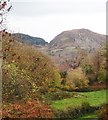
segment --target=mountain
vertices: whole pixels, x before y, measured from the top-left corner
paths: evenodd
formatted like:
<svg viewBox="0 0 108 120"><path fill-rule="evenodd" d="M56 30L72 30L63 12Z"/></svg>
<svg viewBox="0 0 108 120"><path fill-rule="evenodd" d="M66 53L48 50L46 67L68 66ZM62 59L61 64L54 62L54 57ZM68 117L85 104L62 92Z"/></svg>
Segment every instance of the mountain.
<svg viewBox="0 0 108 120"><path fill-rule="evenodd" d="M95 60L97 60L98 53L101 48L105 46L106 40L106 36L104 35L93 32L87 29L72 29L74 30L65 31L56 36L49 44L42 39L43 38L31 37L31 36L19 33L14 34L12 35L18 39L16 40L26 43L31 44L36 46L38 50L42 51L45 55L48 55L57 66L61 69L67 70L68 69L75 66L80 66L78 65L84 64L84 61L89 64L91 64L90 62L96 66Z"/></svg>
<svg viewBox="0 0 108 120"><path fill-rule="evenodd" d="M18 41L29 44L34 45L39 45L44 46L48 43L43 39L38 37L33 37L25 34L19 33L14 33L13 35Z"/></svg>
<svg viewBox="0 0 108 120"><path fill-rule="evenodd" d="M94 62L97 58L96 59L98 52L101 48L101 47L105 46L106 40L106 36L104 35L99 34L91 31L87 29L75 29L73 30L65 31L56 36L47 46L48 47L44 47L43 51L51 57L52 59L59 67L60 68L68 69L70 65L71 66L75 66L72 64L76 64L78 67L80 62L82 65L82 61L84 61L84 58L86 62L91 61L92 61L92 63L94 58ZM45 51L46 48L46 53Z"/></svg>
<svg viewBox="0 0 108 120"><path fill-rule="evenodd" d="M104 42L105 44L105 35L100 35L102 34L95 33L87 29L73 29L75 30L65 31L63 32L58 35L50 42L49 46L52 50L52 48L56 49L54 48L59 48L63 49L67 47L79 47L83 49L96 49L100 47Z"/></svg>

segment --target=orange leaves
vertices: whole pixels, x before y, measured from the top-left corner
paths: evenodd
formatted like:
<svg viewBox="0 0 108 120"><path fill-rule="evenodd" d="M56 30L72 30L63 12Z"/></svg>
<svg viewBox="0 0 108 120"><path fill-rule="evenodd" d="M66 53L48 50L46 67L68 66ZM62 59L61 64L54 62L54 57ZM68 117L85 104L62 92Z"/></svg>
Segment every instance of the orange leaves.
<svg viewBox="0 0 108 120"><path fill-rule="evenodd" d="M17 103L9 105L3 106L3 118L9 117L10 118L53 118L54 116L52 109L48 106L44 104L43 103L38 101L39 102L35 101L28 101L25 103Z"/></svg>

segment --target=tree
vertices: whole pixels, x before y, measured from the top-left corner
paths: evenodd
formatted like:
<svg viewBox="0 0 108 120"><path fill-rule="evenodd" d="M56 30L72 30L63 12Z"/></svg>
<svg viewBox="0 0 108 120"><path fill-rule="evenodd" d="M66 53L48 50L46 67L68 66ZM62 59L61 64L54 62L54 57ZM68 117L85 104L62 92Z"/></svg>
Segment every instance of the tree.
<svg viewBox="0 0 108 120"><path fill-rule="evenodd" d="M11 4L10 6L10 0L1 0L0 3L0 33L4 30L6 29L6 23L5 25L6 17L7 13L11 10L12 6Z"/></svg>
<svg viewBox="0 0 108 120"><path fill-rule="evenodd" d="M74 70L70 70L69 69L68 74L66 78L66 82L65 86L63 86L65 90L71 91L75 90L79 90L85 88L89 87L88 86L89 81L84 73L81 68L78 68Z"/></svg>
<svg viewBox="0 0 108 120"><path fill-rule="evenodd" d="M63 71L63 73L61 70L60 74L61 78L66 78L67 76L67 71Z"/></svg>
<svg viewBox="0 0 108 120"><path fill-rule="evenodd" d="M87 63L84 67L84 72L87 74L92 74L93 73L93 69L92 65L88 64L87 66Z"/></svg>
<svg viewBox="0 0 108 120"><path fill-rule="evenodd" d="M61 70L60 75L62 79L61 84L64 85L66 84L66 78L68 74L67 71L62 71Z"/></svg>
<svg viewBox="0 0 108 120"><path fill-rule="evenodd" d="M60 86L61 79L60 78L60 74L59 74L57 69L56 68L52 63L48 57L44 55L35 48L27 45L26 44L22 44L17 41L11 36L10 36L7 34L6 33L3 37L3 57L2 76L2 88L3 90L2 95L3 101L9 102L18 100L22 100L35 99L35 100L39 99L39 100L43 98L41 97L45 94L56 91L57 87Z"/></svg>
<svg viewBox="0 0 108 120"><path fill-rule="evenodd" d="M98 82L104 83L107 82L107 61L106 57L107 59L107 54L106 45L104 45L100 48L99 53L98 57L99 56L98 58L99 59L98 62L99 60L99 65L97 77Z"/></svg>

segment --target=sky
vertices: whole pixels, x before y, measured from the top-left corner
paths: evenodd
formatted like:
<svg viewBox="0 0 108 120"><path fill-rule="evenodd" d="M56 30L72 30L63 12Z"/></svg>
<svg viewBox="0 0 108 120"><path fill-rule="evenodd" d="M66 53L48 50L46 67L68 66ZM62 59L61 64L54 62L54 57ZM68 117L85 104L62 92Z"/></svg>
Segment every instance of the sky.
<svg viewBox="0 0 108 120"><path fill-rule="evenodd" d="M49 42L50 41L56 36L62 32L65 31L75 29L79 29L83 28L88 29L95 32L102 34L106 34L106 1L108 0L11 0L13 7L10 13L9 13L7 17L7 21L8 29L12 32L17 33L22 33L30 35L36 37L40 37L44 39Z"/></svg>

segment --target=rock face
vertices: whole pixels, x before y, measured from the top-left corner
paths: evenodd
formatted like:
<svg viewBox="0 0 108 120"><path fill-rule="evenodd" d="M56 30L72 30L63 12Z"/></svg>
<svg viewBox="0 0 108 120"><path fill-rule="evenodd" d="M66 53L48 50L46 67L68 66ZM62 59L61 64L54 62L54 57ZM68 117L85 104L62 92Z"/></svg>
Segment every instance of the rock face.
<svg viewBox="0 0 108 120"><path fill-rule="evenodd" d="M24 34L20 33L16 33L12 35L18 40L18 41L32 45L39 45L44 46L48 43L43 39L38 37L34 37Z"/></svg>

